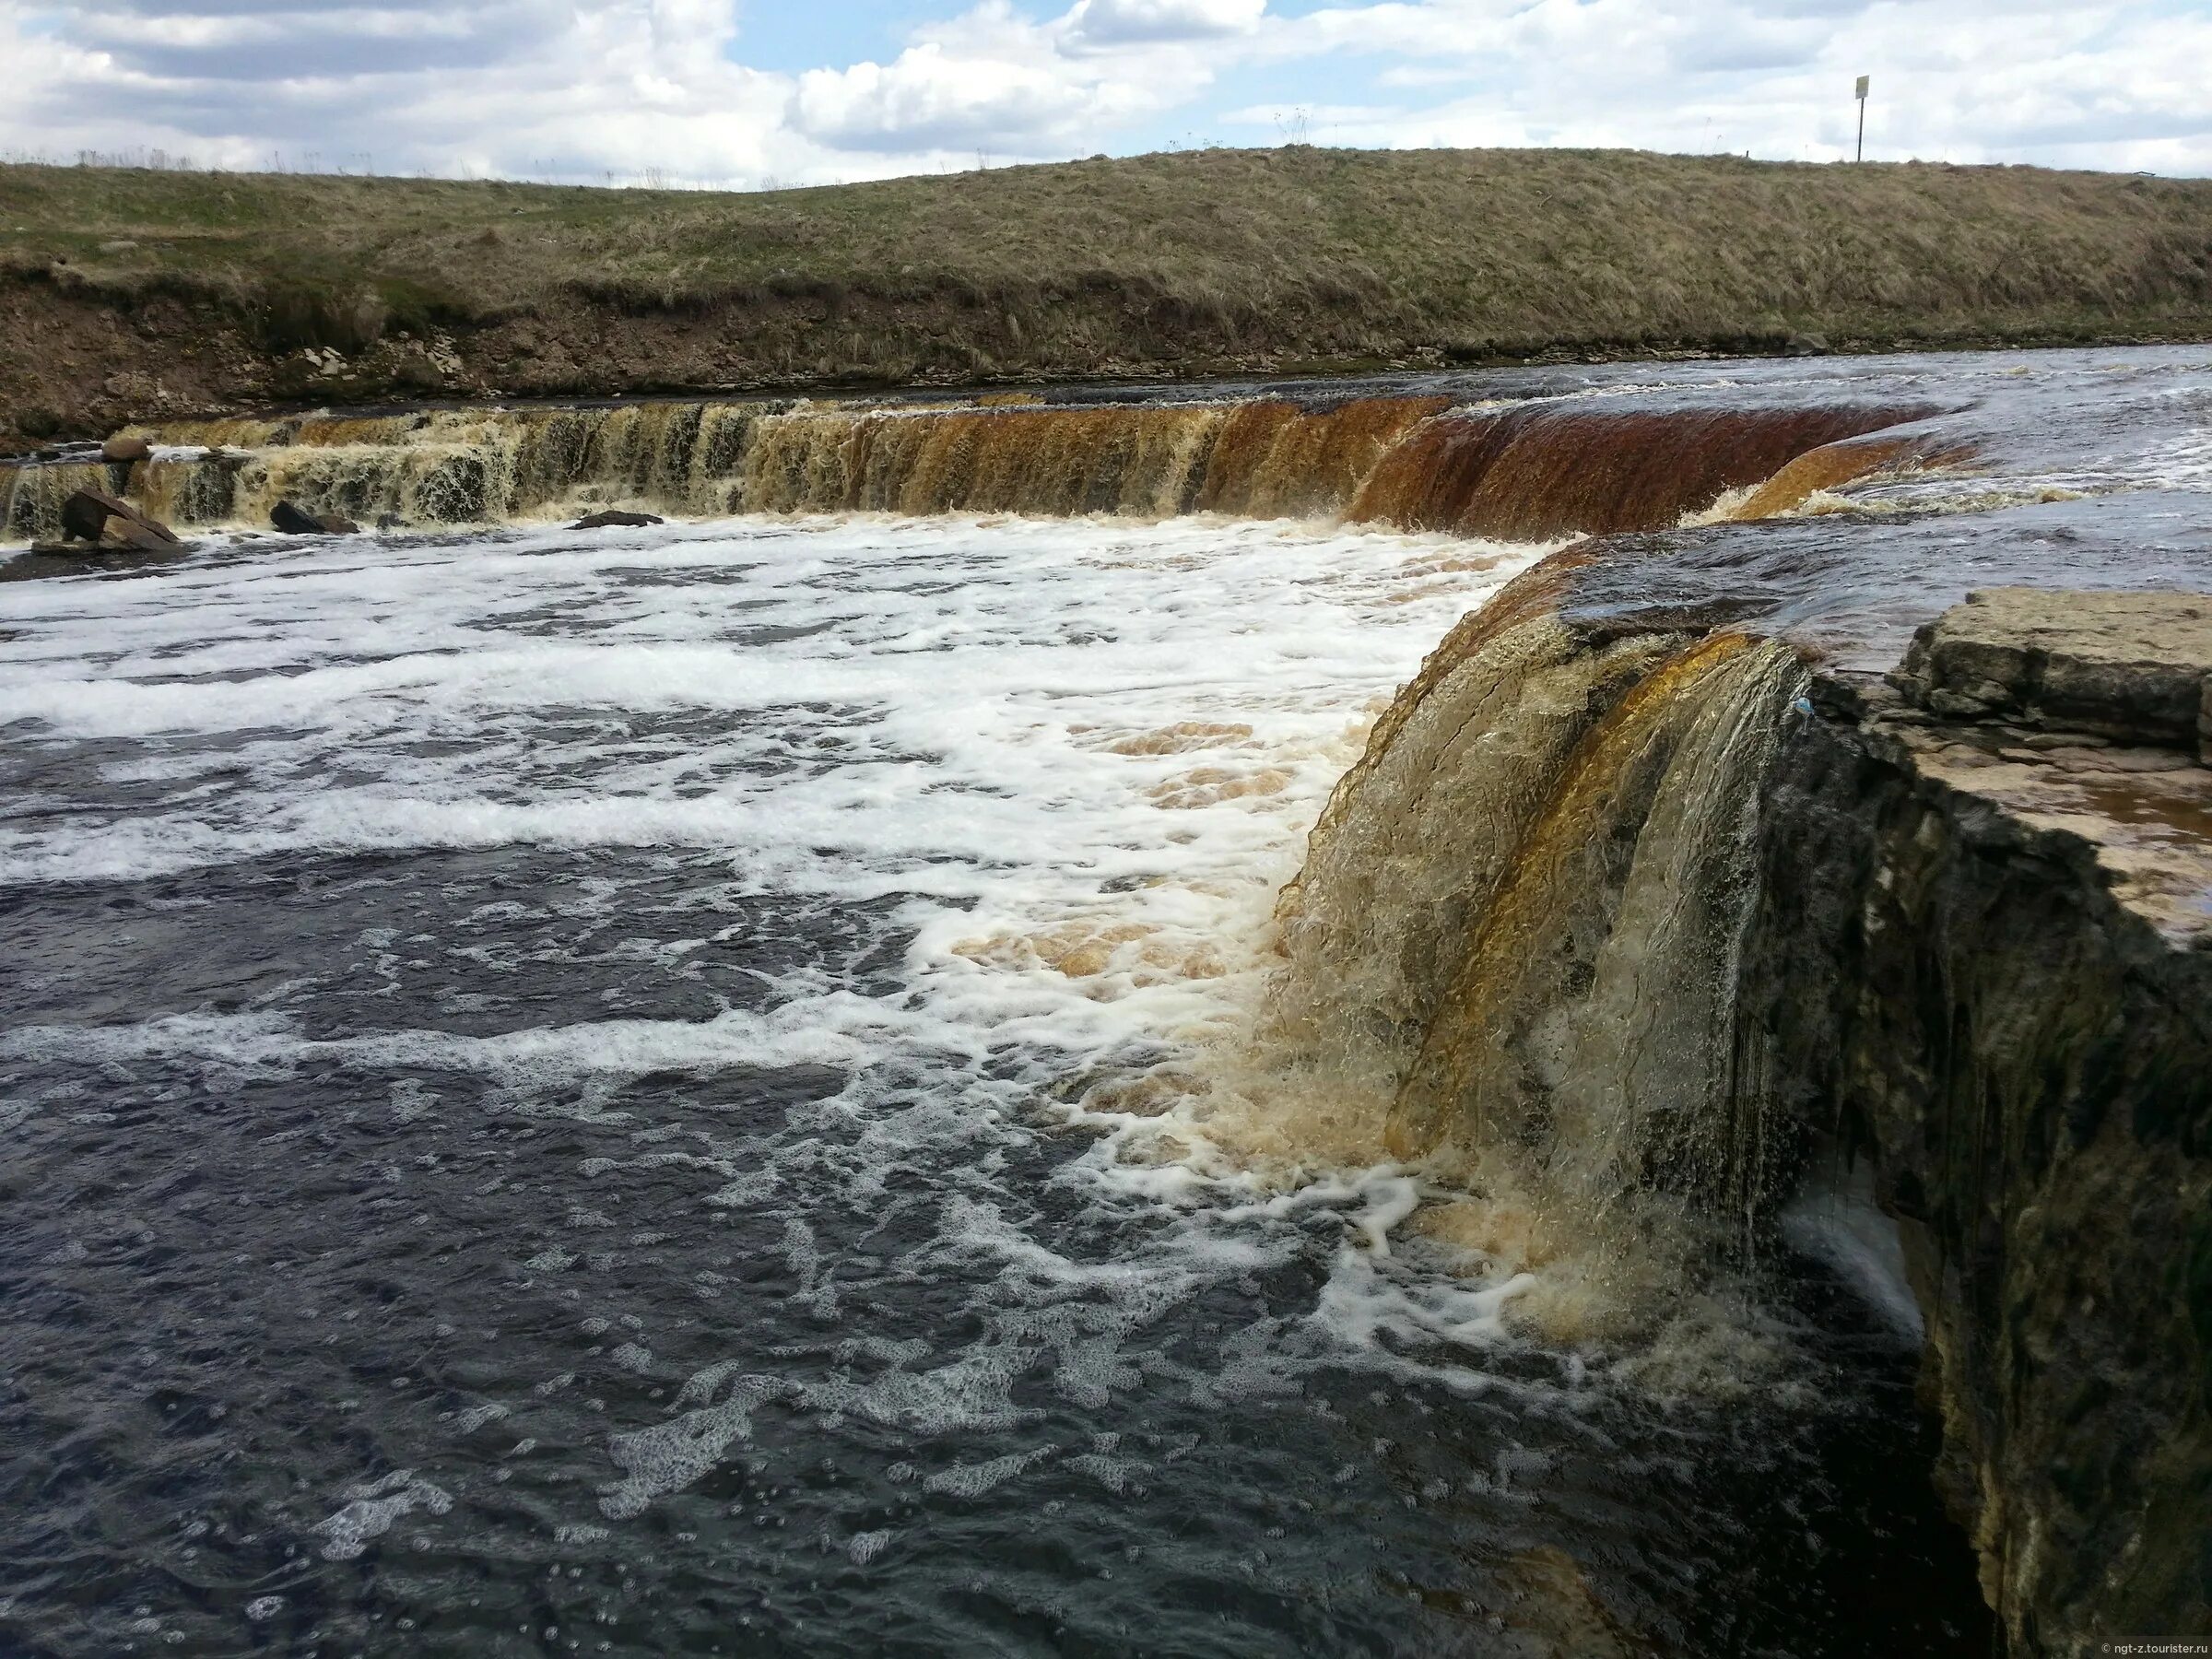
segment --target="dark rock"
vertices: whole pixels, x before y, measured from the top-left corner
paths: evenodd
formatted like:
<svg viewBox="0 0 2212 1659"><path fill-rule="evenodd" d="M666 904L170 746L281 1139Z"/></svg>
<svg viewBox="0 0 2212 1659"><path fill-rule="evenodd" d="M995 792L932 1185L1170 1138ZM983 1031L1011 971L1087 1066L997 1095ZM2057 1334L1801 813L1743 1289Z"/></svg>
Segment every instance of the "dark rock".
<svg viewBox="0 0 2212 1659"><path fill-rule="evenodd" d="M395 386L418 392L432 393L444 389L447 376L429 355L418 347L402 351L389 371L392 382Z"/></svg>
<svg viewBox="0 0 2212 1659"><path fill-rule="evenodd" d="M124 504L102 492L80 488L65 500L58 518L64 539L87 542L97 541L102 526L112 512L121 512Z"/></svg>
<svg viewBox="0 0 2212 1659"><path fill-rule="evenodd" d="M74 491L65 502L60 515L62 529L66 539L92 542L100 540L107 526L117 519L127 523L151 539L147 545L177 546L179 540L172 531L114 496L88 488Z"/></svg>
<svg viewBox="0 0 2212 1659"><path fill-rule="evenodd" d="M334 514L310 514L288 500L279 500L271 511L271 527L286 535L356 535L360 527L354 522Z"/></svg>
<svg viewBox="0 0 2212 1659"><path fill-rule="evenodd" d="M152 449L147 440L140 437L119 434L109 438L102 446L100 453L102 461L113 465L126 465L149 459Z"/></svg>
<svg viewBox="0 0 2212 1659"><path fill-rule="evenodd" d="M111 516L102 527L96 547L101 552L140 552L161 553L177 551L185 546L163 527L154 524L120 516Z"/></svg>
<svg viewBox="0 0 2212 1659"><path fill-rule="evenodd" d="M36 541L27 550L34 556L75 559L128 554L176 557L195 550L197 544L188 541L160 539L158 524L152 530L127 520L111 519L97 540Z"/></svg>
<svg viewBox="0 0 2212 1659"><path fill-rule="evenodd" d="M585 516L571 527L576 529L591 529L607 527L639 527L662 524L666 521L654 514L619 510L606 510Z"/></svg>
<svg viewBox="0 0 2212 1659"><path fill-rule="evenodd" d="M1811 722L1785 747L1766 794L1758 916L1745 959L1740 1030L1755 1034L1766 1089L1802 1121L1835 1126L1844 1155L1871 1159L1925 1324L1924 1389L1945 1424L1937 1485L1980 1555L1983 1588L2017 1655L2091 1653L2114 1632L2212 1629L2205 1525L2212 1477L2212 772L2196 764L2196 697L2212 596L2008 591L1981 594L1923 630L1894 680L1919 706ZM2030 729L2061 719L2125 732L2119 742L2032 745Z"/></svg>

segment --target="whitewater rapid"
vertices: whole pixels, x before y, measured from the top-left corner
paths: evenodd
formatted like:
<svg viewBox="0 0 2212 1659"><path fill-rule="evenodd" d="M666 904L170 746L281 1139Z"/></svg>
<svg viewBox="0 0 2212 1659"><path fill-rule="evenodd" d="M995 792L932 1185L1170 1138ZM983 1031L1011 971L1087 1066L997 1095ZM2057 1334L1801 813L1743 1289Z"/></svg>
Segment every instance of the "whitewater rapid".
<svg viewBox="0 0 2212 1659"><path fill-rule="evenodd" d="M1302 834L1373 714L1449 622L1534 558L1535 549L1216 522L1149 524L865 520L752 521L575 537L542 531L432 542L242 543L157 581L41 582L10 589L11 636L0 653L0 707L41 752L96 754L97 789L15 814L0 831L0 880L16 887L156 877L278 857L499 848L653 850L723 890L890 907L884 924L905 935L902 996L865 999L806 973L773 982L771 1026L821 1056L860 1061L885 1031L968 1054L1012 1038L1075 1056L1120 1041L1168 1041L1224 1018L1244 991L1274 890L1296 867ZM578 1061L724 1056L770 1037L705 1026L652 1034L531 1031L529 1044ZM1080 978L1045 967L1028 940L1133 934ZM297 1020L279 1006L241 1017L230 1041L265 1046ZM706 935L653 947L667 959L715 947Z"/></svg>
<svg viewBox="0 0 2212 1659"><path fill-rule="evenodd" d="M1390 1649L1424 1619L1395 1588L1480 1576L1572 1623L1598 1604L1546 1550L1606 1558L1604 1597L1664 1630L1744 1497L1713 1486L1749 1453L1725 1432L1696 1459L1574 1351L1532 1342L1507 1316L1521 1282L1471 1271L1468 1252L1406 1230L1421 1181L1388 1162L1265 1177L1114 1104L1114 1081L1203 1069L1246 1033L1273 964L1270 907L1371 721L1447 629L1541 550L1272 523L858 517L294 542L237 536L156 576L70 578L0 587L0 941L15 974L0 1050L16 1404L47 1449L10 1465L8 1552L25 1567L0 1616L63 1653L343 1641L455 1653L785 1651L912 1642L1035 1648L1051 1629L1120 1646L1171 1614L1195 1651ZM122 1522L90 1529L46 1495L82 1488Z"/></svg>

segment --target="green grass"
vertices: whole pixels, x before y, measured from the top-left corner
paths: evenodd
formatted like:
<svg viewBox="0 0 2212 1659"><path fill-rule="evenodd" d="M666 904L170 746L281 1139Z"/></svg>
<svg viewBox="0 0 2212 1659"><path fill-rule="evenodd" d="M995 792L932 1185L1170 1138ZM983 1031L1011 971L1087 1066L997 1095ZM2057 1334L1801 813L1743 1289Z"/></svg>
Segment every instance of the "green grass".
<svg viewBox="0 0 2212 1659"><path fill-rule="evenodd" d="M1820 332L1840 344L2212 335L2212 182L2008 168L1804 165L1618 151L1348 151L1295 147L1141 157L750 194L353 178L0 166L0 280L124 310L167 297L229 317L260 350L362 344L404 330L483 331L533 318L704 320L735 341L722 355L754 378L897 377L935 362L950 377L1068 375L1354 359L1474 360L1554 349L1595 354L1772 346L1792 331ZM679 384L703 371L643 346L608 384ZM488 383L520 384L486 345Z"/></svg>

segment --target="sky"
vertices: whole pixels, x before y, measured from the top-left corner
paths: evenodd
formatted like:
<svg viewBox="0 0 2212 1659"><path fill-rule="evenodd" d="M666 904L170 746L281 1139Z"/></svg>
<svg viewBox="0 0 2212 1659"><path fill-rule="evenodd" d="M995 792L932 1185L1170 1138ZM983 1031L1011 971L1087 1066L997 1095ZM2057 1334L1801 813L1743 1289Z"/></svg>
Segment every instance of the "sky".
<svg viewBox="0 0 2212 1659"><path fill-rule="evenodd" d="M135 159L157 152L207 166L764 188L1177 148L1270 145L1621 147L1815 161L1848 158L1854 139L1853 78L1870 75L1867 159L2020 163L2212 175L2212 0L2009 4L1982 0L0 0L1 155L73 161L83 150Z"/></svg>

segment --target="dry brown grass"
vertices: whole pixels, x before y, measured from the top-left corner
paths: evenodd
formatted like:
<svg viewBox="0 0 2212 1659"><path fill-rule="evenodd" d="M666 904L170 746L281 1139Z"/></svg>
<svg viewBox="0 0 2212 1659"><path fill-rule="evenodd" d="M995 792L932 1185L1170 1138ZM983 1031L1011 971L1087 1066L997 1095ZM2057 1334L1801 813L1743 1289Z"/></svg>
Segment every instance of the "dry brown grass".
<svg viewBox="0 0 2212 1659"><path fill-rule="evenodd" d="M0 166L0 270L25 286L109 307L142 307L168 299L229 320L255 348L274 354L312 343L355 350L378 336L444 327L462 336L538 322L566 335L616 335L605 371L579 362L571 391L818 380L1050 376L1400 360L1771 347L1794 331L1822 333L1839 344L2200 336L2212 333L2212 181L1928 165L1817 166L1615 151L1343 151L1298 147L1152 156L753 194L601 190L500 183ZM498 340L469 359L485 385L560 391L562 371L536 374ZM648 343L679 325L691 344L681 352Z"/></svg>

